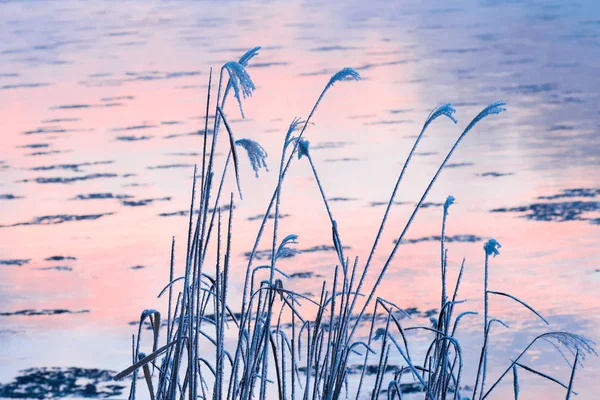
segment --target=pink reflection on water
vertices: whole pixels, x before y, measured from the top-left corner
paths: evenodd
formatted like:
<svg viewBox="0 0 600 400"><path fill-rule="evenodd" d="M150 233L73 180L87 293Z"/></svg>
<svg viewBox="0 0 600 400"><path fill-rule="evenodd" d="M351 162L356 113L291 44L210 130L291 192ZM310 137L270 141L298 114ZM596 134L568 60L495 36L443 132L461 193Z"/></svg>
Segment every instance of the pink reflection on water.
<svg viewBox="0 0 600 400"><path fill-rule="evenodd" d="M177 237L178 274L183 273L187 217L158 215L188 209L193 167L148 169L157 166L201 163L200 156L179 156L174 153L201 153L201 135L168 137L202 130L209 65L213 65L215 82L222 62L239 57L240 51L214 52L222 48L248 48L258 44L278 46L263 49L256 62L284 64L248 69L259 90L243 104L248 121L240 121L236 103L230 99L226 110L236 136L256 139L268 150L270 172L262 172L256 181L246 159L241 159L245 201L236 200L234 246L234 278L231 296L239 300L247 261L243 254L252 247L259 224L245 219L263 212L275 186L278 158L286 128L295 116L305 117L333 71L346 66L361 67L362 82L339 82L327 95L306 132L327 196L357 199L330 203L349 257L359 256L363 266L385 208L369 204L386 201L408 151L431 107L459 96L477 105L457 105L459 125L437 120L418 150L437 154L415 158L397 199L411 204L394 206L365 284L369 290L425 185L464 126L488 102L505 93L487 92L481 83L470 85L456 82L429 47L430 36L371 25L350 30L330 9L321 16L310 14L319 27L313 30L287 22L303 20L304 7L294 3L273 5L268 11L247 4L227 11L252 20L248 26L233 23L207 30L176 7L153 12L139 27L148 44L121 48L118 42L98 39L98 48L66 53L75 63L57 67L25 68L25 77L51 80L52 86L0 92L3 132L0 159L5 161L1 191L25 198L1 202L0 226L28 222L39 216L113 213L95 220L0 228L0 259L32 259L22 267L4 266L0 269L2 312L29 309L91 310L86 314L51 317L4 317L8 326L23 327L29 336L49 332L43 343L67 342L68 332L93 336L92 328L112 331L108 342L126 347L132 322L144 308L165 306L154 298L167 282L171 236ZM473 162L473 166L445 170L427 201L442 202L449 193L458 197L449 217L448 234L479 234L485 240L493 236L502 243L501 256L491 261L491 285L495 290L507 291L531 304L558 327L598 337L597 252L598 227L581 221L559 223L527 221L511 213L488 213L493 208L527 205L564 188L597 186L598 176L591 168L548 164L549 171L537 167L548 151L529 145L527 131L545 131L535 118L548 109L515 102L509 113L485 122L465 140L451 162ZM403 306L425 311L439 307L439 243L402 244L377 294ZM301 250L331 243L331 229L309 166L303 161L295 161L283 189L282 212L292 215L281 220L280 234L298 233ZM467 258L461 297L469 300L465 307L480 311L484 254L480 243L450 243L450 283L454 282L462 257ZM281 263L288 272L316 271L323 278L290 281L289 287L318 296L322 279L331 280L336 261L334 252L307 253ZM504 299L494 299L491 310L513 326L536 331L542 327L528 311ZM421 210L406 239L439 235L442 212L440 206ZM139 207L127 207L119 199L71 200L78 195L93 193L127 194L136 200L172 198ZM41 177L82 177L97 173L118 175L63 184L20 182ZM82 166L80 173L67 170L30 171L33 167L109 160L113 164ZM154 72L200 71L198 75L169 79L140 80L135 77ZM516 175L487 180L474 174L489 171L511 172ZM594 371L598 371L598 361L591 358L586 390L592 393ZM75 261L50 263L43 259L57 254L78 257ZM352 50L325 52L311 51L332 43ZM221 135L216 162L222 164L228 148ZM74 131L23 135L40 127ZM208 45L196 48L184 39L195 35ZM63 264L73 267L72 272L37 269ZM48 149L23 149L19 145L48 142ZM149 140L119 141L117 136L149 136ZM43 156L25 156L41 150L69 151ZM234 178L229 171L225 193L235 190ZM102 99L129 97L108 108ZM269 249L270 226L259 249ZM281 20L264 25L267 11ZM91 107L60 109L55 107L79 104ZM83 351L68 360L88 360ZM479 329L475 322L467 327L471 333ZM110 31L101 17L100 30ZM89 350L89 343L81 342L79 349ZM147 129L124 129L147 124ZM484 82L487 75L468 82ZM14 350L4 350L8 357L14 357ZM95 78L89 76L103 73L111 76ZM41 122L67 118L75 121ZM215 16L226 11L210 10ZM341 31L350 36L339 40Z"/></svg>

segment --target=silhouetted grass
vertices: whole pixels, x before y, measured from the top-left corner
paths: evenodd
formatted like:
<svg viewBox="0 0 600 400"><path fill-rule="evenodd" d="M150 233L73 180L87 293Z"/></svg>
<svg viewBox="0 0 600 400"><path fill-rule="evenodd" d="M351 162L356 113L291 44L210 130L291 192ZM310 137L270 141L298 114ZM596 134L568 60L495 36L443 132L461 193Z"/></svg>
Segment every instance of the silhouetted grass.
<svg viewBox="0 0 600 400"><path fill-rule="evenodd" d="M546 320L528 304L507 293L489 290L489 259L499 254L500 243L491 238L484 246L484 290L483 343L476 377L465 377L461 344L456 336L460 319L478 314L469 310L456 315L455 306L466 301L458 299L464 268L464 259L454 286L447 282L446 222L455 197L449 196L443 206L440 242L440 259L442 287L439 312L429 326L403 326L403 319L411 316L389 299L378 298L376 293L405 235L435 182L461 141L484 118L505 111L503 102L496 102L484 108L458 137L429 183L403 229L385 263L376 271L377 277L372 287L366 288L366 278L391 208L396 203L398 189L418 145L430 125L442 115L456 123L451 105L445 104L433 110L426 120L396 181L366 263L345 255L343 242L304 134L318 106L336 82L361 79L352 68L343 68L329 80L306 119L293 119L283 140L277 182L248 257L241 304L235 306L229 301L228 284L231 273L231 246L233 231L234 196L231 192L227 203L221 202L224 179L232 160L240 199L242 194L239 176L240 163L237 145L245 150L255 173L267 167L265 150L253 139L236 139L224 111L228 94L231 88L242 112L242 98L250 96L256 88L245 68L258 51L258 46L244 54L238 62L228 62L221 68L215 103L211 104L212 69L210 73L201 170L194 173L183 276L175 277L174 238L172 244L169 283L158 296L168 292L168 311L165 344L159 347L161 315L157 310L146 310L142 313L137 334L133 336L132 365L114 378L133 377L129 398L136 398L138 377L141 369L151 399L263 399L277 395L281 399L328 399L369 397L376 400L385 393L388 399L401 398L409 392L422 392L425 399L459 399L466 382L473 385L471 399L486 399L512 369L515 400L519 395L518 368L528 371L563 387L570 399L576 367L587 354L595 353L593 341L565 332L550 332L537 336L491 385L487 384L489 337L493 322L506 326L501 320L490 318L488 308L492 295L507 297L522 305L547 324ZM323 283L318 301L287 289L285 283L289 276L277 265L280 259L296 255L297 235L290 234L280 241L278 225L281 214L281 197L286 175L296 154L299 162L308 160L328 215L332 233L332 243L339 261L330 284ZM540 338L550 342L564 355L564 350L573 354L572 372L568 386L557 379L520 363L522 357ZM423 360L415 359L407 335L411 331L424 331L432 337ZM223 170L215 170L213 160L222 122L225 127L230 149ZM261 253L257 250L268 220L274 221L268 265L254 265ZM148 320L153 332L152 347L147 355L140 350L142 328ZM217 255L214 266L204 262L212 239ZM358 339L357 329L361 323L369 326L366 341ZM389 362L392 353L398 353L403 365L393 367ZM210 110L214 110L212 142L208 142ZM363 357L362 366L349 364L356 355ZM359 368L361 376L350 385L349 378ZM261 280L256 276L263 271L268 272L268 279ZM233 343L226 343L226 332L233 333ZM304 314L298 310L301 304L306 305ZM374 358L374 365L369 364L369 356Z"/></svg>

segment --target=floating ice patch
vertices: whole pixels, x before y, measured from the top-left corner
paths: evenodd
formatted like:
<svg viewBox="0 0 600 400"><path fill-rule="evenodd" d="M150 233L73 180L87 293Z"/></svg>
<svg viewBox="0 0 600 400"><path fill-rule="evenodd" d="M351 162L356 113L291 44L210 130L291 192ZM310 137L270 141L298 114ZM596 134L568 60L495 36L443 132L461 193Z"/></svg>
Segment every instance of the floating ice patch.
<svg viewBox="0 0 600 400"><path fill-rule="evenodd" d="M352 120L356 120L373 118L377 116L376 114L363 114L361 115L352 115L347 117L347 119Z"/></svg>
<svg viewBox="0 0 600 400"><path fill-rule="evenodd" d="M491 212L504 212L525 213L521 216L530 220L541 221L554 221L558 222L573 221L577 220L582 221L587 220L594 224L594 219L587 218L582 214L600 211L600 202L590 201L573 201L569 202L545 203L536 203L525 206L509 208L500 208L491 210Z"/></svg>
<svg viewBox="0 0 600 400"><path fill-rule="evenodd" d="M343 51L356 50L357 48L358 47L349 46L335 45L331 45L329 46L324 46L312 48L308 51L315 52L324 52L339 51Z"/></svg>
<svg viewBox="0 0 600 400"><path fill-rule="evenodd" d="M112 164L116 161L112 160L104 161L88 162L76 164L60 164L45 166L40 166L31 168L28 170L37 171L43 171L59 169L71 170L75 172L82 172L80 168L89 166L100 165Z"/></svg>
<svg viewBox="0 0 600 400"><path fill-rule="evenodd" d="M32 152L34 153L25 154L25 156L40 156L65 153L71 152L71 150L49 150L51 151Z"/></svg>
<svg viewBox="0 0 600 400"><path fill-rule="evenodd" d="M40 127L38 128L33 130L27 131L22 132L22 134L27 135L40 134L57 133L61 133L74 132L75 130L70 129L66 129L58 127Z"/></svg>
<svg viewBox="0 0 600 400"><path fill-rule="evenodd" d="M413 109L392 109L387 111L389 112L387 113L394 114L402 114L411 112L416 111Z"/></svg>
<svg viewBox="0 0 600 400"><path fill-rule="evenodd" d="M322 245L317 245L319 246L315 246L308 248L300 250L301 253L325 252L336 251L335 247L334 246ZM351 247L349 246L343 246L343 249L351 249Z"/></svg>
<svg viewBox="0 0 600 400"><path fill-rule="evenodd" d="M551 200L566 198L574 198L583 197L590 198L600 196L600 188L575 188L573 189L565 189L561 190L559 194L552 195L546 196L539 196L538 199Z"/></svg>
<svg viewBox="0 0 600 400"><path fill-rule="evenodd" d="M368 63L355 68L356 70L361 71L367 70L380 67L391 66L400 65L414 62L418 61L415 59L400 59L398 60L386 62L372 63Z"/></svg>
<svg viewBox="0 0 600 400"><path fill-rule="evenodd" d="M174 153L165 153L165 155L170 156L195 156L193 157L201 156L201 154L196 152L176 152ZM207 155L208 157L208 154Z"/></svg>
<svg viewBox="0 0 600 400"><path fill-rule="evenodd" d="M14 312L0 312L0 316L49 316L53 315L76 314L89 313L91 310L83 310L73 311L65 309L45 309L41 310L25 309L27 310L22 310Z"/></svg>
<svg viewBox="0 0 600 400"><path fill-rule="evenodd" d="M127 136L118 136L114 139L116 140L121 141L137 141L148 140L152 138L152 136L138 136L131 135Z"/></svg>
<svg viewBox="0 0 600 400"><path fill-rule="evenodd" d="M557 89L557 85L553 83L547 83L545 84L528 84L502 88L503 92L514 94L536 94L545 92L549 92Z"/></svg>
<svg viewBox="0 0 600 400"><path fill-rule="evenodd" d="M20 371L20 375L16 377L14 381L6 384L0 384L0 397L9 398L44 399L71 398L104 398L116 396L120 396L126 387L115 383L111 378L117 373L113 371L96 369L50 367L52 368L31 368Z"/></svg>
<svg viewBox="0 0 600 400"><path fill-rule="evenodd" d="M297 251L284 254L281 258L287 258L294 257L296 254L301 253L327 252L335 252L336 250L334 246L323 245L319 245ZM255 252L254 259L259 260L271 259L272 250L259 250ZM245 257L249 258L252 252L245 252L244 255ZM343 246L344 249L351 249L351 247L347 246Z"/></svg>
<svg viewBox="0 0 600 400"><path fill-rule="evenodd" d="M248 68L254 69L255 68L266 68L276 66L286 66L290 64L289 62L264 62L262 63L255 63L248 65L247 69Z"/></svg>
<svg viewBox="0 0 600 400"><path fill-rule="evenodd" d="M465 243L472 243L482 241L485 239L477 235L467 234L460 235L446 236L445 235L444 239L446 243L460 242ZM435 235L432 236L413 239L403 239L401 243L408 244L420 243L422 242L433 241L437 242L441 241L441 236ZM394 244L398 241L394 240Z"/></svg>
<svg viewBox="0 0 600 400"><path fill-rule="evenodd" d="M50 267L44 267L36 268L36 270L44 270L51 271L49 270L60 271L72 271L72 267L66 266L52 266Z"/></svg>
<svg viewBox="0 0 600 400"><path fill-rule="evenodd" d="M249 221L261 220L265 218L265 214L256 214L258 215L251 216L246 219ZM280 213L278 218L281 219L286 218L290 216L290 214L282 214ZM274 219L275 215L276 214L273 213L269 214L268 219Z"/></svg>
<svg viewBox="0 0 600 400"><path fill-rule="evenodd" d="M182 210L178 211L166 213L162 213L158 215L162 217L179 216L189 216L189 210ZM219 207L223 212L229 210L230 208L229 204L225 204L225 205ZM212 213L214 212L214 208L210 208L207 212ZM198 214L198 209L194 209L193 214L196 215Z"/></svg>
<svg viewBox="0 0 600 400"><path fill-rule="evenodd" d="M474 164L475 163L465 162L463 163L452 163L446 164L444 168L457 168L462 167L473 166Z"/></svg>
<svg viewBox="0 0 600 400"><path fill-rule="evenodd" d="M69 177L50 177L46 178L44 177L40 177L32 179L26 179L19 182L34 182L42 184L56 183L63 184L68 184L79 181L84 181L93 179L104 178L114 178L119 176L117 174L109 173L99 173L95 174L91 174L83 176Z"/></svg>
<svg viewBox="0 0 600 400"><path fill-rule="evenodd" d="M160 201L170 201L172 197L164 197L162 198L156 198L137 200L125 200L121 202L123 206L135 207L146 206L153 203L153 202Z"/></svg>
<svg viewBox="0 0 600 400"><path fill-rule="evenodd" d="M381 121L366 122L362 124L366 126L389 125L393 125L404 124L414 122L410 120L379 120Z"/></svg>
<svg viewBox="0 0 600 400"><path fill-rule="evenodd" d="M37 217L32 220L33 221L15 223L15 224L4 225L0 225L0 228L33 225L49 225L58 224L66 222L89 220L96 220L104 216L115 214L111 212L111 213L92 214L84 215L57 215Z"/></svg>
<svg viewBox="0 0 600 400"><path fill-rule="evenodd" d="M182 210L178 211L165 213L161 213L158 215L162 217L179 216L187 216L189 215L189 211L187 210ZM194 214L198 214L198 210L194 210Z"/></svg>
<svg viewBox="0 0 600 400"><path fill-rule="evenodd" d="M118 200L133 198L133 196L129 195L120 194L106 193L92 193L88 194L81 194L76 196L71 199L76 200L88 200L109 199L120 199Z"/></svg>
<svg viewBox="0 0 600 400"><path fill-rule="evenodd" d="M290 279L309 279L321 277L323 276L313 271L302 271L304 272L299 272L293 273L289 275Z"/></svg>
<svg viewBox="0 0 600 400"><path fill-rule="evenodd" d="M44 261L69 261L78 259L76 257L68 256L52 256L44 259L46 260Z"/></svg>
<svg viewBox="0 0 600 400"><path fill-rule="evenodd" d="M28 263L32 259L6 259L4 260L0 260L0 265L20 266L21 266Z"/></svg>
<svg viewBox="0 0 600 400"><path fill-rule="evenodd" d="M358 158L349 157L345 157L343 158L336 158L324 159L323 162L353 162L360 161L360 159Z"/></svg>
<svg viewBox="0 0 600 400"><path fill-rule="evenodd" d="M118 96L114 97L111 97L101 98L101 101L104 102L111 102L125 100L133 100L136 98L133 96Z"/></svg>
<svg viewBox="0 0 600 400"><path fill-rule="evenodd" d="M12 194L0 194L0 200L12 200L24 198L21 196L16 196Z"/></svg>
<svg viewBox="0 0 600 400"><path fill-rule="evenodd" d="M31 88L44 87L52 85L49 83L18 83L16 84L12 84L0 86L0 90L7 90L16 89Z"/></svg>
<svg viewBox="0 0 600 400"><path fill-rule="evenodd" d="M17 146L17 148L25 148L32 149L43 148L47 148L51 145L47 143L37 143L35 144L29 144L25 145Z"/></svg>
<svg viewBox="0 0 600 400"><path fill-rule="evenodd" d="M116 132L120 131L126 131L139 130L156 128L157 126L158 125L141 124L140 125L136 125L119 128L114 128L111 130Z"/></svg>
<svg viewBox="0 0 600 400"><path fill-rule="evenodd" d="M184 168L190 168L194 166L193 164L168 164L166 165L162 165L150 166L146 168L152 170L163 169Z"/></svg>
<svg viewBox="0 0 600 400"><path fill-rule="evenodd" d="M372 202L367 205L369 207L376 207L385 206L389 203L387 202ZM405 202L395 201L394 200L393 205L406 205L411 203Z"/></svg>
<svg viewBox="0 0 600 400"><path fill-rule="evenodd" d="M198 130L198 131L176 134L170 134L166 136L162 137L165 139L171 139L180 137L193 136L203 136L204 134L204 130ZM206 135L212 135L213 131L212 130L208 130Z"/></svg>
<svg viewBox="0 0 600 400"><path fill-rule="evenodd" d="M514 173L507 173L495 172L491 171L493 172L487 172L479 174L475 174L478 176L485 177L500 177L514 175Z"/></svg>
<svg viewBox="0 0 600 400"><path fill-rule="evenodd" d="M311 145L311 150L326 149L336 149L344 147L348 145L353 144L352 142L338 141L340 142L321 142L314 144Z"/></svg>
<svg viewBox="0 0 600 400"><path fill-rule="evenodd" d="M89 104L69 104L67 105L61 105L50 107L51 110L74 109L85 109L90 108L93 106Z"/></svg>
<svg viewBox="0 0 600 400"><path fill-rule="evenodd" d="M444 203L443 203L425 202L421 204L420 208L427 208L436 207L440 207L444 205Z"/></svg>

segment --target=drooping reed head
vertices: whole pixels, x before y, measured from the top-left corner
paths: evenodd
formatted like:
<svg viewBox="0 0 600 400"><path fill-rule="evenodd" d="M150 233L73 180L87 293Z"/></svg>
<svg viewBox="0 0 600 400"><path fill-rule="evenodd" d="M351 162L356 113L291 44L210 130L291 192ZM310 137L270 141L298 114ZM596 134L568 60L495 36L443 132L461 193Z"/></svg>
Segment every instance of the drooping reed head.
<svg viewBox="0 0 600 400"><path fill-rule="evenodd" d="M441 116L445 116L452 120L456 125L457 121L453 114L457 111L451 106L450 102L445 104L440 106L434 109L429 115L424 126L426 127L432 122L436 119Z"/></svg>
<svg viewBox="0 0 600 400"><path fill-rule="evenodd" d="M502 101L498 101L489 105L482 110L473 120L470 124L470 126L473 126L482 119L489 115L495 114L499 114L502 112L506 111L505 104L506 106L506 102Z"/></svg>
<svg viewBox="0 0 600 400"><path fill-rule="evenodd" d="M541 335L540 337L551 343L554 341L562 345L574 356L578 351L581 358L580 362L585 359L588 354L598 354L594 348L595 342L579 335L567 332L557 331L559 332L549 332Z"/></svg>
<svg viewBox="0 0 600 400"><path fill-rule="evenodd" d="M500 254L498 249L502 247L501 246L499 242L497 242L494 238L490 239L485 243L484 248L487 256L491 255L494 257Z"/></svg>
<svg viewBox="0 0 600 400"><path fill-rule="evenodd" d="M335 83L340 81L351 80L357 80L357 81L361 79L360 75L355 69L346 67L342 69L333 75L330 79L327 85L325 90L329 89Z"/></svg>
<svg viewBox="0 0 600 400"><path fill-rule="evenodd" d="M234 90L234 95L238 102L242 117L244 117L241 98L245 98L250 97L256 88L253 82L244 67L244 66L237 62L232 61L223 65L223 69L227 70L230 78L230 83ZM247 57L246 62L250 59Z"/></svg>
<svg viewBox="0 0 600 400"><path fill-rule="evenodd" d="M261 167L268 171L267 165L265 161L268 155L262 146L257 142L253 140L245 138L246 139L238 139L235 143L243 148L247 151L248 155L252 168L255 172L255 176L258 177L258 171Z"/></svg>

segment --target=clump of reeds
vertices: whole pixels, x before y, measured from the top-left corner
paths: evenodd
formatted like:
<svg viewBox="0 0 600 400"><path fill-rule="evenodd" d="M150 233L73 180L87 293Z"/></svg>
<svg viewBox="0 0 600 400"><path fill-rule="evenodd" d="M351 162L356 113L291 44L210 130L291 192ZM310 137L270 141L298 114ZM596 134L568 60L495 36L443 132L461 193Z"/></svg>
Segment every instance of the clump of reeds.
<svg viewBox="0 0 600 400"><path fill-rule="evenodd" d="M277 170L278 179L255 240L246 268L241 305L234 307L229 302L228 283L232 269L231 246L233 233L234 193L224 203L221 198L225 176L232 161L240 198L238 146L245 150L255 173L266 166L264 149L255 140L235 138L224 111L228 94L232 88L241 111L243 98L251 95L255 87L245 68L258 51L258 46L244 54L238 62L228 62L221 68L215 101L212 97L212 69L209 80L202 160L199 173L195 169L183 275L176 276L173 238L169 283L158 296L168 295L168 306L165 344L160 347L161 315L157 310L145 310L141 315L139 328L133 342L132 365L117 375L116 380L132 374L130 399L136 398L138 375L143 373L150 399L262 399L277 396L281 399L328 399L369 397L376 400L384 392L388 399L403 398L403 388L416 386L426 399L459 399L466 382L473 385L471 398L481 400L488 397L508 372L512 371L515 399L519 395L518 369L524 369L564 387L566 399L570 398L576 366L588 353L594 353L593 342L575 334L564 332L550 332L537 336L490 386L487 381L487 366L490 331L493 323L506 324L488 315L489 295L508 297L521 304L546 323L545 319L529 305L512 295L488 289L488 266L490 257L499 254L500 244L492 239L484 245L485 262L483 344L476 377L464 377L462 348L456 334L461 318L478 313L468 311L456 314L455 305L465 302L458 297L465 264L464 258L453 288L447 282L447 253L445 235L448 212L455 199L449 195L443 207L440 256L442 287L439 316L431 319L431 326L404 327L401 318L405 312L393 302L376 296L377 290L406 233L437 178L463 138L482 118L505 111L503 102L496 102L484 108L461 133L432 178L399 236L386 262L376 272L378 277L371 288L365 289L366 277L399 187L416 148L430 125L442 115L456 124L455 111L449 103L434 109L427 118L397 179L371 250L365 264L345 254L340 235L304 134L320 103L335 83L361 78L352 68L344 68L331 77L305 120L294 119L282 141L282 150ZM280 240L278 226L285 177L295 157L309 162L328 214L333 243L338 260L331 285L323 284L319 298L315 300L286 288L287 274L277 265L280 259L295 254L296 235L291 234ZM564 356L564 349L574 356L569 385L521 363L521 358L533 344L541 339L551 342ZM407 333L412 330L429 331L431 341L424 358L420 361L411 353ZM273 218L270 263L256 266L254 259L270 214ZM213 160L222 123L225 128L230 149L223 170L216 172ZM150 321L153 332L153 344L148 355L141 351L140 338L145 320ZM350 361L357 356L364 357L359 380L349 384ZM376 357L374 381L366 385L365 376L370 357ZM392 352L399 354L404 365L393 369L387 364ZM217 248L215 265L206 265L206 255L211 245ZM359 340L357 330L361 323L369 323L367 340ZM209 144L209 115L214 110L213 134ZM302 303L310 310L302 314L298 308ZM234 342L226 345L226 331Z"/></svg>

